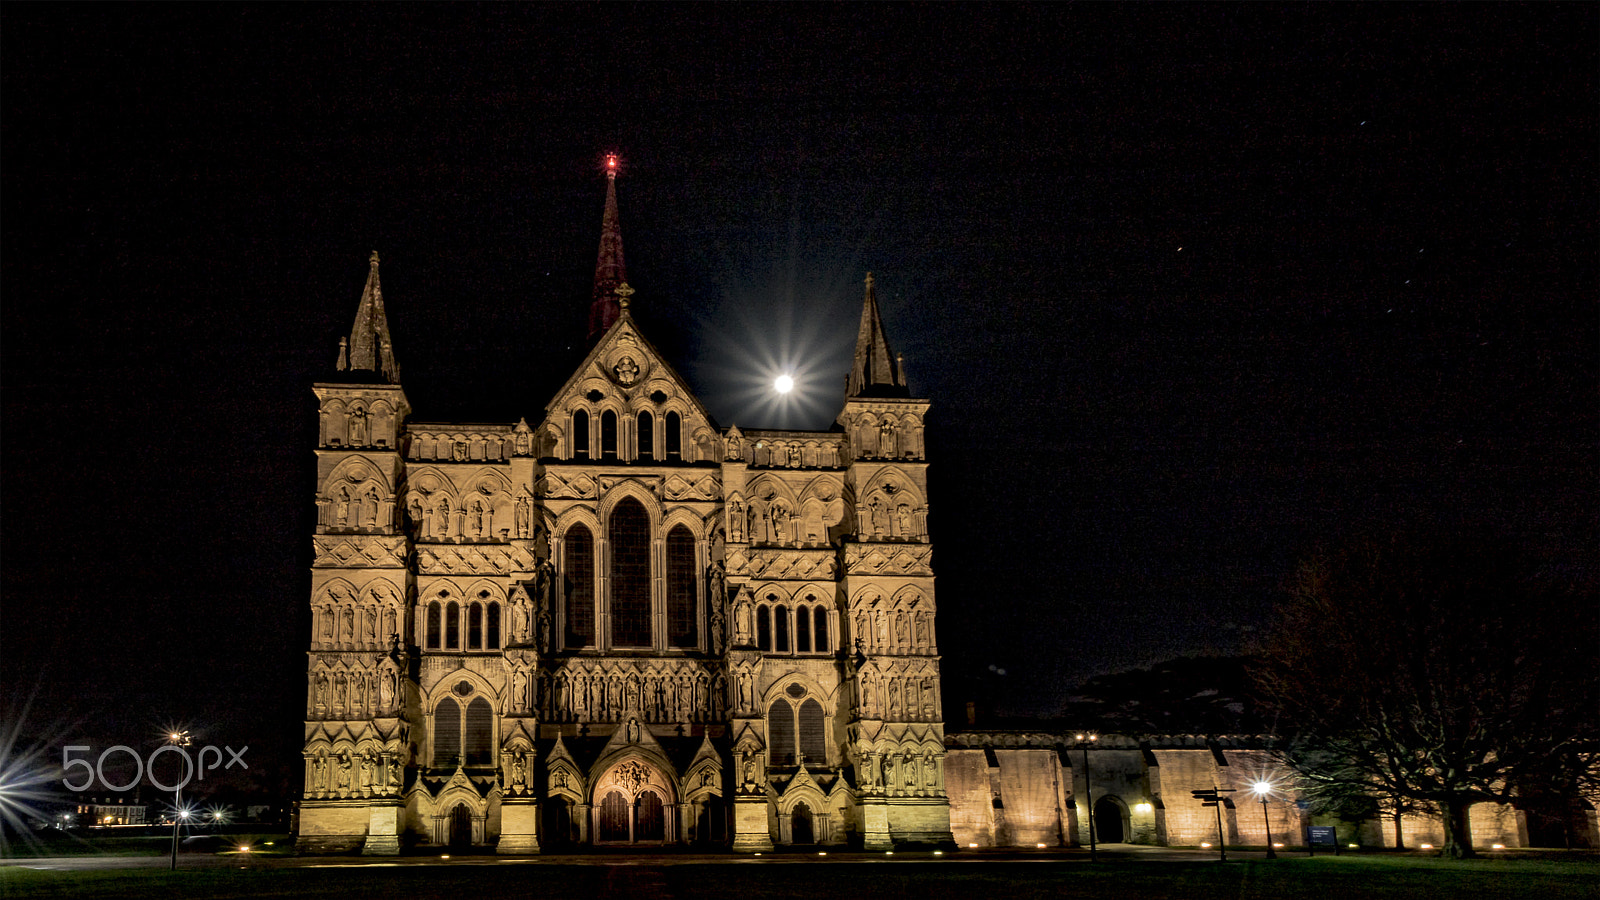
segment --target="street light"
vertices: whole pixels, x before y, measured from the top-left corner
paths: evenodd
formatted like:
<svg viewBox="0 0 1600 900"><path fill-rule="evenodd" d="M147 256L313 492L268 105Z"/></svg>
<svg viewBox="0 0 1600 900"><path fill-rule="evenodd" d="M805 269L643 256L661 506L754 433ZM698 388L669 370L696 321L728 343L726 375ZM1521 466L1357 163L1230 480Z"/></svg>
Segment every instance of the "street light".
<svg viewBox="0 0 1600 900"><path fill-rule="evenodd" d="M1270 819L1267 806L1268 799L1273 789L1273 785L1267 781L1263 780L1255 782L1251 789L1258 797L1263 809L1263 814L1266 831L1266 840L1267 846L1266 859L1277 859L1270 830Z"/></svg>
<svg viewBox="0 0 1600 900"><path fill-rule="evenodd" d="M183 807L181 799L181 780L178 787L174 789L174 796L175 810L173 820L173 829L170 862L170 870L176 870L179 836L179 828L180 820L187 819L189 813ZM174 730L167 735L167 743L172 746L187 747L191 741L188 730Z"/></svg>
<svg viewBox="0 0 1600 900"><path fill-rule="evenodd" d="M1097 855L1094 812L1092 801L1092 790L1090 779L1088 748L1098 740L1098 735L1092 732L1076 734L1077 746L1081 747L1083 758L1085 782L1085 809L1088 820L1091 858L1091 862L1097 862Z"/></svg>

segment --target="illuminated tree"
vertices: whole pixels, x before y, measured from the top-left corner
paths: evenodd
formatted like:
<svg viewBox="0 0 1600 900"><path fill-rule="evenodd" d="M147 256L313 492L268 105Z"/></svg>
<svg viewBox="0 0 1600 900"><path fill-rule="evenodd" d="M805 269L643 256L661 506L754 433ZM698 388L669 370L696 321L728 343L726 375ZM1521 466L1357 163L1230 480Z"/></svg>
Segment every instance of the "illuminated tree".
<svg viewBox="0 0 1600 900"><path fill-rule="evenodd" d="M1600 669L1595 661L1600 635L1593 592L1555 586L1535 578L1514 554L1490 547L1390 539L1364 542L1318 556L1303 565L1255 672L1259 695L1285 732L1278 753L1303 779L1306 792L1327 807L1347 810L1367 796L1392 809L1416 805L1437 810L1443 822L1446 856L1472 856L1468 811L1473 802L1508 802L1555 784L1571 792L1593 776L1600 746Z"/></svg>

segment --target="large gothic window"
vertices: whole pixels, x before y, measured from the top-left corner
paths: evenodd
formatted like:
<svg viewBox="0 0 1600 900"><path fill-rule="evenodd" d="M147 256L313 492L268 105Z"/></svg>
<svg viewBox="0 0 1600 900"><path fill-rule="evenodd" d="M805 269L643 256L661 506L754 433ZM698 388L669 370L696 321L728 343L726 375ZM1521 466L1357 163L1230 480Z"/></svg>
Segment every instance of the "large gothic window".
<svg viewBox="0 0 1600 900"><path fill-rule="evenodd" d="M769 708L767 717L769 762L775 766L787 766L795 764L795 723L793 709L787 701L781 698L773 701Z"/></svg>
<svg viewBox="0 0 1600 900"><path fill-rule="evenodd" d="M669 646L681 648L692 648L698 645L696 589L695 540L686 527L679 525L671 529L667 538L667 606Z"/></svg>
<svg viewBox="0 0 1600 900"><path fill-rule="evenodd" d="M618 421L616 413L610 410L606 410L601 415L600 423L601 427L601 458L607 460L615 460L618 456L617 448L618 444Z"/></svg>
<svg viewBox="0 0 1600 900"><path fill-rule="evenodd" d="M807 700L801 705L798 716L799 747L803 762L812 765L826 765L827 759L824 710L817 700L813 698Z"/></svg>
<svg viewBox="0 0 1600 900"><path fill-rule="evenodd" d="M651 461L655 460L653 424L653 416L649 411L638 413L638 456L640 460Z"/></svg>
<svg viewBox="0 0 1600 900"><path fill-rule="evenodd" d="M436 707L434 720L433 760L436 767L453 767L456 763L461 751L461 715L459 706L453 699L446 697Z"/></svg>
<svg viewBox="0 0 1600 900"><path fill-rule="evenodd" d="M476 698L466 707L463 735L463 751L466 766L480 766L493 764L492 740L493 714L491 706L486 699L480 696Z"/></svg>
<svg viewBox="0 0 1600 900"><path fill-rule="evenodd" d="M645 647L651 645L650 540L648 515L638 501L630 498L620 502L611 514L608 531L611 561L610 604L613 647Z"/></svg>
<svg viewBox="0 0 1600 900"><path fill-rule="evenodd" d="M677 412L668 412L665 419L665 455L668 460L677 460L681 458L681 418Z"/></svg>
<svg viewBox="0 0 1600 900"><path fill-rule="evenodd" d="M580 524L571 527L566 533L564 540L565 565L564 576L568 588L565 614L566 630L566 646L573 648L580 648L594 644L594 540L587 527Z"/></svg>

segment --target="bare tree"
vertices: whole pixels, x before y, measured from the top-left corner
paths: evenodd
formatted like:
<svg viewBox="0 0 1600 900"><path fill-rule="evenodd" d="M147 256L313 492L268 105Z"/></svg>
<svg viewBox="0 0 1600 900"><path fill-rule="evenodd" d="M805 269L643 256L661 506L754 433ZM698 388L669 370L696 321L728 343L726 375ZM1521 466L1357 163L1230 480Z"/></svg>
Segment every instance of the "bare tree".
<svg viewBox="0 0 1600 900"><path fill-rule="evenodd" d="M1446 856L1472 856L1468 809L1476 801L1502 802L1552 784L1574 791L1594 774L1600 746L1600 630L1593 591L1552 586L1533 577L1516 555L1496 547L1389 538L1320 554L1302 566L1254 674L1262 702L1285 723L1278 753L1302 777L1308 794L1325 804L1344 808L1363 795L1394 811L1415 804L1436 809L1443 821Z"/></svg>

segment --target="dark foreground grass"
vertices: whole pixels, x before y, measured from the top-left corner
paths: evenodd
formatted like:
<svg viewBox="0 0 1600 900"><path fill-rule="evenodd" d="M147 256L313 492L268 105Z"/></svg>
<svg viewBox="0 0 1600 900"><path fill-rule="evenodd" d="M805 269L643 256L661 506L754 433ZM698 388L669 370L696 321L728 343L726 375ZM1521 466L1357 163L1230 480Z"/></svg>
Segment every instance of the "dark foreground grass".
<svg viewBox="0 0 1600 900"><path fill-rule="evenodd" d="M406 865L351 868L196 868L187 870L45 871L16 868L0 869L0 896L86 898L401 898L458 900L474 897L598 900L612 895L648 898L871 898L934 900L1073 898L1101 900L1257 900L1261 898L1340 900L1347 898L1470 898L1474 900L1562 900L1595 897L1600 867L1590 862L1498 861L1453 862L1408 858L1343 857L1230 863L1116 862L1092 865L1084 861L758 862L735 860L720 864L620 864L566 865L509 863L447 866Z"/></svg>

